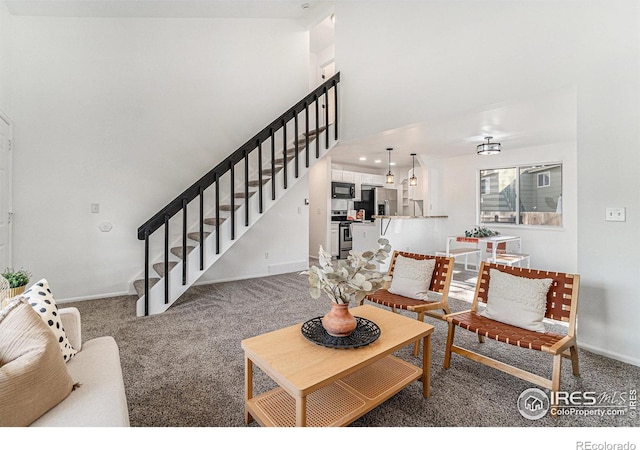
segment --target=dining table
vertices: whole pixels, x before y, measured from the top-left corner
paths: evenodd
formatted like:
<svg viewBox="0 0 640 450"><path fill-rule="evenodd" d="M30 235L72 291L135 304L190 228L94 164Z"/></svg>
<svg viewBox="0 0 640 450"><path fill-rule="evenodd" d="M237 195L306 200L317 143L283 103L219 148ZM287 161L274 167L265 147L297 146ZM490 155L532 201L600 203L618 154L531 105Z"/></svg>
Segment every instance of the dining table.
<svg viewBox="0 0 640 450"><path fill-rule="evenodd" d="M499 251L506 252L499 249L500 245L504 243L505 245L510 242L515 242L517 246L517 252L521 253L521 237L510 235L496 235L492 236L478 237L456 236L448 236L446 246L446 253L449 254L452 242L469 243L474 243L478 249L481 243L490 244L493 262L495 261ZM488 250L489 245L487 245L487 252Z"/></svg>

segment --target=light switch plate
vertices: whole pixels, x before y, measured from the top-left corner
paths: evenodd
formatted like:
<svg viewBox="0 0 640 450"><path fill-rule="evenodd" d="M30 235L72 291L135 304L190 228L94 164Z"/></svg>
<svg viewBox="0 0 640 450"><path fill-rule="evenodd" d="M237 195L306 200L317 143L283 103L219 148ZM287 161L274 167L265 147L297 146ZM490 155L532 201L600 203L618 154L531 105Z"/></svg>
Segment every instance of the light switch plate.
<svg viewBox="0 0 640 450"><path fill-rule="evenodd" d="M622 207L611 207L606 209L606 214L605 221L615 221L622 222L626 221L626 208Z"/></svg>

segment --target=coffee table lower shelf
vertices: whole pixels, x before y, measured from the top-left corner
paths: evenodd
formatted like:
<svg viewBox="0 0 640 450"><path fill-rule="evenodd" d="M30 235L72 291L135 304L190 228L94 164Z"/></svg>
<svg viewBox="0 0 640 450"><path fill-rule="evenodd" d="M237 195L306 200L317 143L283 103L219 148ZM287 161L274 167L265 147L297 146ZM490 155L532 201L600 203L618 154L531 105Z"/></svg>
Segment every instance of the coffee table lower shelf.
<svg viewBox="0 0 640 450"><path fill-rule="evenodd" d="M373 409L397 393L410 383L420 379L424 370L393 356L389 355L363 368L358 371L317 390L307 396L307 426L312 427L345 426ZM248 412L261 426L282 427L296 427L296 400L282 388L276 388L248 400L246 406Z"/></svg>

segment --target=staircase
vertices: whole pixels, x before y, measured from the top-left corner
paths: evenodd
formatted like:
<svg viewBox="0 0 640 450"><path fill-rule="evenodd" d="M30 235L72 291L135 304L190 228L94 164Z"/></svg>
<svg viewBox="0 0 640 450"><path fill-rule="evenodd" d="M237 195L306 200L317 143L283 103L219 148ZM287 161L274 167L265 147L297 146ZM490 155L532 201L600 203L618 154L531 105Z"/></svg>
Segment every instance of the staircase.
<svg viewBox="0 0 640 450"><path fill-rule="evenodd" d="M136 312L138 316L163 313L211 267L294 185L306 174L311 166L334 146L338 139L338 85L341 75L337 73L280 116L163 208L138 229L138 239L144 240L144 272L132 284L137 295Z"/></svg>

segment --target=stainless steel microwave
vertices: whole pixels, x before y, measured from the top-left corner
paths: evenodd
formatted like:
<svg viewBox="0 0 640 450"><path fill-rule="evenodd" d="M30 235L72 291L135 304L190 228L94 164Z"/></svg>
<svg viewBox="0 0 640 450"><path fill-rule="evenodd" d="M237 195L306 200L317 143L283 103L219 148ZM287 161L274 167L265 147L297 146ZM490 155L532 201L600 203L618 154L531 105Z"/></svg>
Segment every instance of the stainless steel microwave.
<svg viewBox="0 0 640 450"><path fill-rule="evenodd" d="M339 182L331 182L331 199L351 199L355 198L355 183Z"/></svg>

